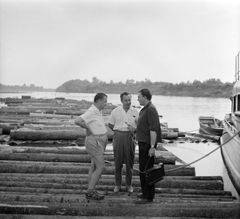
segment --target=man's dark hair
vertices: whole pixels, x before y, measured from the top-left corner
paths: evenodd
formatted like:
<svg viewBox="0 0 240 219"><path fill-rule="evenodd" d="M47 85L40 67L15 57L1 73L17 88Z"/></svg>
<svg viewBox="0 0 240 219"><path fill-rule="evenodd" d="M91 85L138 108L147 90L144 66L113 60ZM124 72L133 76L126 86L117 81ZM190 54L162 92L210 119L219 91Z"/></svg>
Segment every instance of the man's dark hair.
<svg viewBox="0 0 240 219"><path fill-rule="evenodd" d="M94 98L94 103L95 103L99 100L105 99L103 98L108 96L104 93L97 93Z"/></svg>
<svg viewBox="0 0 240 219"><path fill-rule="evenodd" d="M124 92L120 94L120 99L122 100L124 95L129 95L131 98L131 94L128 92Z"/></svg>
<svg viewBox="0 0 240 219"><path fill-rule="evenodd" d="M144 96L150 101L151 101L152 95L150 91L148 89L144 88L145 89L142 89L138 92L142 94L142 96Z"/></svg>

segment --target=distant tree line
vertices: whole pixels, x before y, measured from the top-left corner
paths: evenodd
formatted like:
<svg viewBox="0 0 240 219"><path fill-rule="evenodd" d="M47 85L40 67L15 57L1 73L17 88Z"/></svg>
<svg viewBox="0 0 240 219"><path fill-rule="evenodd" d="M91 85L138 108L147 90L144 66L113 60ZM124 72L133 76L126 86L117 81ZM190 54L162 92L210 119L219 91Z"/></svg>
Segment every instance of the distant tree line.
<svg viewBox="0 0 240 219"><path fill-rule="evenodd" d="M112 93L120 93L124 91L131 92L133 94L137 94L140 89L145 88L150 89L152 93L157 95L174 96L181 96L202 97L206 97L227 98L231 96L232 89L234 84L229 82L223 83L218 79L210 79L202 82L195 80L192 82L183 82L174 84L166 82L151 82L151 80L146 78L145 81L135 81L132 79L128 79L125 83L121 82L114 83L112 80L108 83L102 81L95 77L93 77L91 83L87 80L83 80L77 79L68 81L64 83L56 89L57 92L78 93L95 93L99 92Z"/></svg>
<svg viewBox="0 0 240 219"><path fill-rule="evenodd" d="M6 85L0 84L0 92L26 92L43 91L55 91L55 89L46 89L42 87L44 86L36 86L33 84L32 84L29 86L28 86L24 84L22 86L16 85L10 86L12 85Z"/></svg>

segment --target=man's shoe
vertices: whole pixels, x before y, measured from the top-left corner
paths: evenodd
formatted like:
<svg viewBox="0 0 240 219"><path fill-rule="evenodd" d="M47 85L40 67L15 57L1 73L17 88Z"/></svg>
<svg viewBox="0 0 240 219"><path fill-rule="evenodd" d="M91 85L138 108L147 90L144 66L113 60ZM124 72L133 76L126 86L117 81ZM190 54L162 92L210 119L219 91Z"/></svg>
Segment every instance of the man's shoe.
<svg viewBox="0 0 240 219"><path fill-rule="evenodd" d="M121 191L121 186L115 186L114 189L114 193L117 193Z"/></svg>
<svg viewBox="0 0 240 219"><path fill-rule="evenodd" d="M132 186L127 186L128 193L133 193L133 189L134 190Z"/></svg>
<svg viewBox="0 0 240 219"><path fill-rule="evenodd" d="M143 199L147 199L147 198L144 194L140 194L136 196L138 197L136 198Z"/></svg>
<svg viewBox="0 0 240 219"><path fill-rule="evenodd" d="M134 202L136 204L149 204L153 203L153 200L147 199L140 199Z"/></svg>

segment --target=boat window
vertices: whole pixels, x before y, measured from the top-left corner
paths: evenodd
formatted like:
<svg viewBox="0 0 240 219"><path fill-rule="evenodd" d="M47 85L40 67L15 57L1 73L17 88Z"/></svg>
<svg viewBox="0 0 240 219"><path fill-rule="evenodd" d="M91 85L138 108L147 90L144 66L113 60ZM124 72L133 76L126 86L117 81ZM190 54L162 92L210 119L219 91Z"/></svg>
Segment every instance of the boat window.
<svg viewBox="0 0 240 219"><path fill-rule="evenodd" d="M240 95L238 95L237 98L237 111L240 111Z"/></svg>
<svg viewBox="0 0 240 219"><path fill-rule="evenodd" d="M235 112L236 110L236 106L237 96L234 96L233 98L233 102L232 111Z"/></svg>

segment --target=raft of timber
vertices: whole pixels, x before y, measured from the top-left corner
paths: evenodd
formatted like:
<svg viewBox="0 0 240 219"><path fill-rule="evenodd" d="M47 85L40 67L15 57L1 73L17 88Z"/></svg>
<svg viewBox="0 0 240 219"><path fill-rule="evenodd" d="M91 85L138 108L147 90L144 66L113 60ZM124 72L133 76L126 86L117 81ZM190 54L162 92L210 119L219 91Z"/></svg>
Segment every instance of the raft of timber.
<svg viewBox="0 0 240 219"><path fill-rule="evenodd" d="M151 217L166 218L240 218L240 203L230 192L223 189L223 180L221 176L196 176L194 167L184 167L184 162L159 145L156 155L156 163L164 163L166 174L163 180L156 184L156 195L153 203L142 206L133 203L140 190L138 171L134 170L133 182L134 192L129 196L125 189L125 165L123 169L123 191L117 194L113 194L114 182L114 167L112 147L109 143L104 155L106 162L106 167L96 189L105 194L105 199L101 201L88 201L84 198L87 185L87 176L90 165L90 159L87 154L84 147L78 147L85 142L78 140L85 137L84 131L74 125L74 119L90 106L88 101L76 101L60 98L45 100L24 98L19 100L8 99L6 108L0 110L1 116L0 120L2 132L0 146L0 219L7 219L11 218L18 219L54 219L85 218L89 216L93 218L131 218L140 217L147 218ZM138 170L138 151L136 151L134 168ZM166 139L170 137L164 133L171 133L168 128L163 130L163 135ZM176 139L179 134L178 130L172 130ZM109 104L109 111L105 111L106 115L115 107ZM112 133L108 132L109 139Z"/></svg>
<svg viewBox="0 0 240 219"><path fill-rule="evenodd" d="M62 98L48 99L33 99L29 98L15 99L10 99L9 98L1 100L5 102L6 106L0 108L0 127L2 131L2 134L9 135L12 140L16 140L25 141L30 140L34 141L41 140L67 140L72 141L81 138L85 138L86 134L85 130L74 124L74 120L91 106L92 102L84 100L79 101ZM176 128L172 128L162 127L162 135L164 139L176 139L185 135ZM113 136L113 132L108 128L107 123L110 113L117 106L108 103L103 112L106 126L108 130L108 137L110 141Z"/></svg>
<svg viewBox="0 0 240 219"><path fill-rule="evenodd" d="M142 206L134 204L137 195L140 191L140 186L138 172L134 170L133 182L134 192L129 196L125 189L125 165L123 168L123 181L122 192L115 194L113 193L114 183L114 176L113 153L109 144L105 153L106 168L97 186L97 190L105 194L105 199L101 201L87 201L85 198L85 193L87 186L87 175L90 165L90 161L85 151L84 147L57 147L55 144L50 147L30 147L8 146L0 145L0 218L46 218L74 218L74 216L85 216L111 218L115 217L124 218L141 216L148 217L165 217L218 218L239 218L240 214L240 206L238 200L228 191L223 191L223 181L221 176L196 176L194 167L181 168L182 164L168 164L169 160L166 156L172 157L173 155L167 151L160 151L162 147L158 147L156 163L160 162L164 163L166 174L163 180L156 184L156 195L153 203ZM138 170L138 160L137 162L138 151L136 151L136 157L134 167Z"/></svg>

